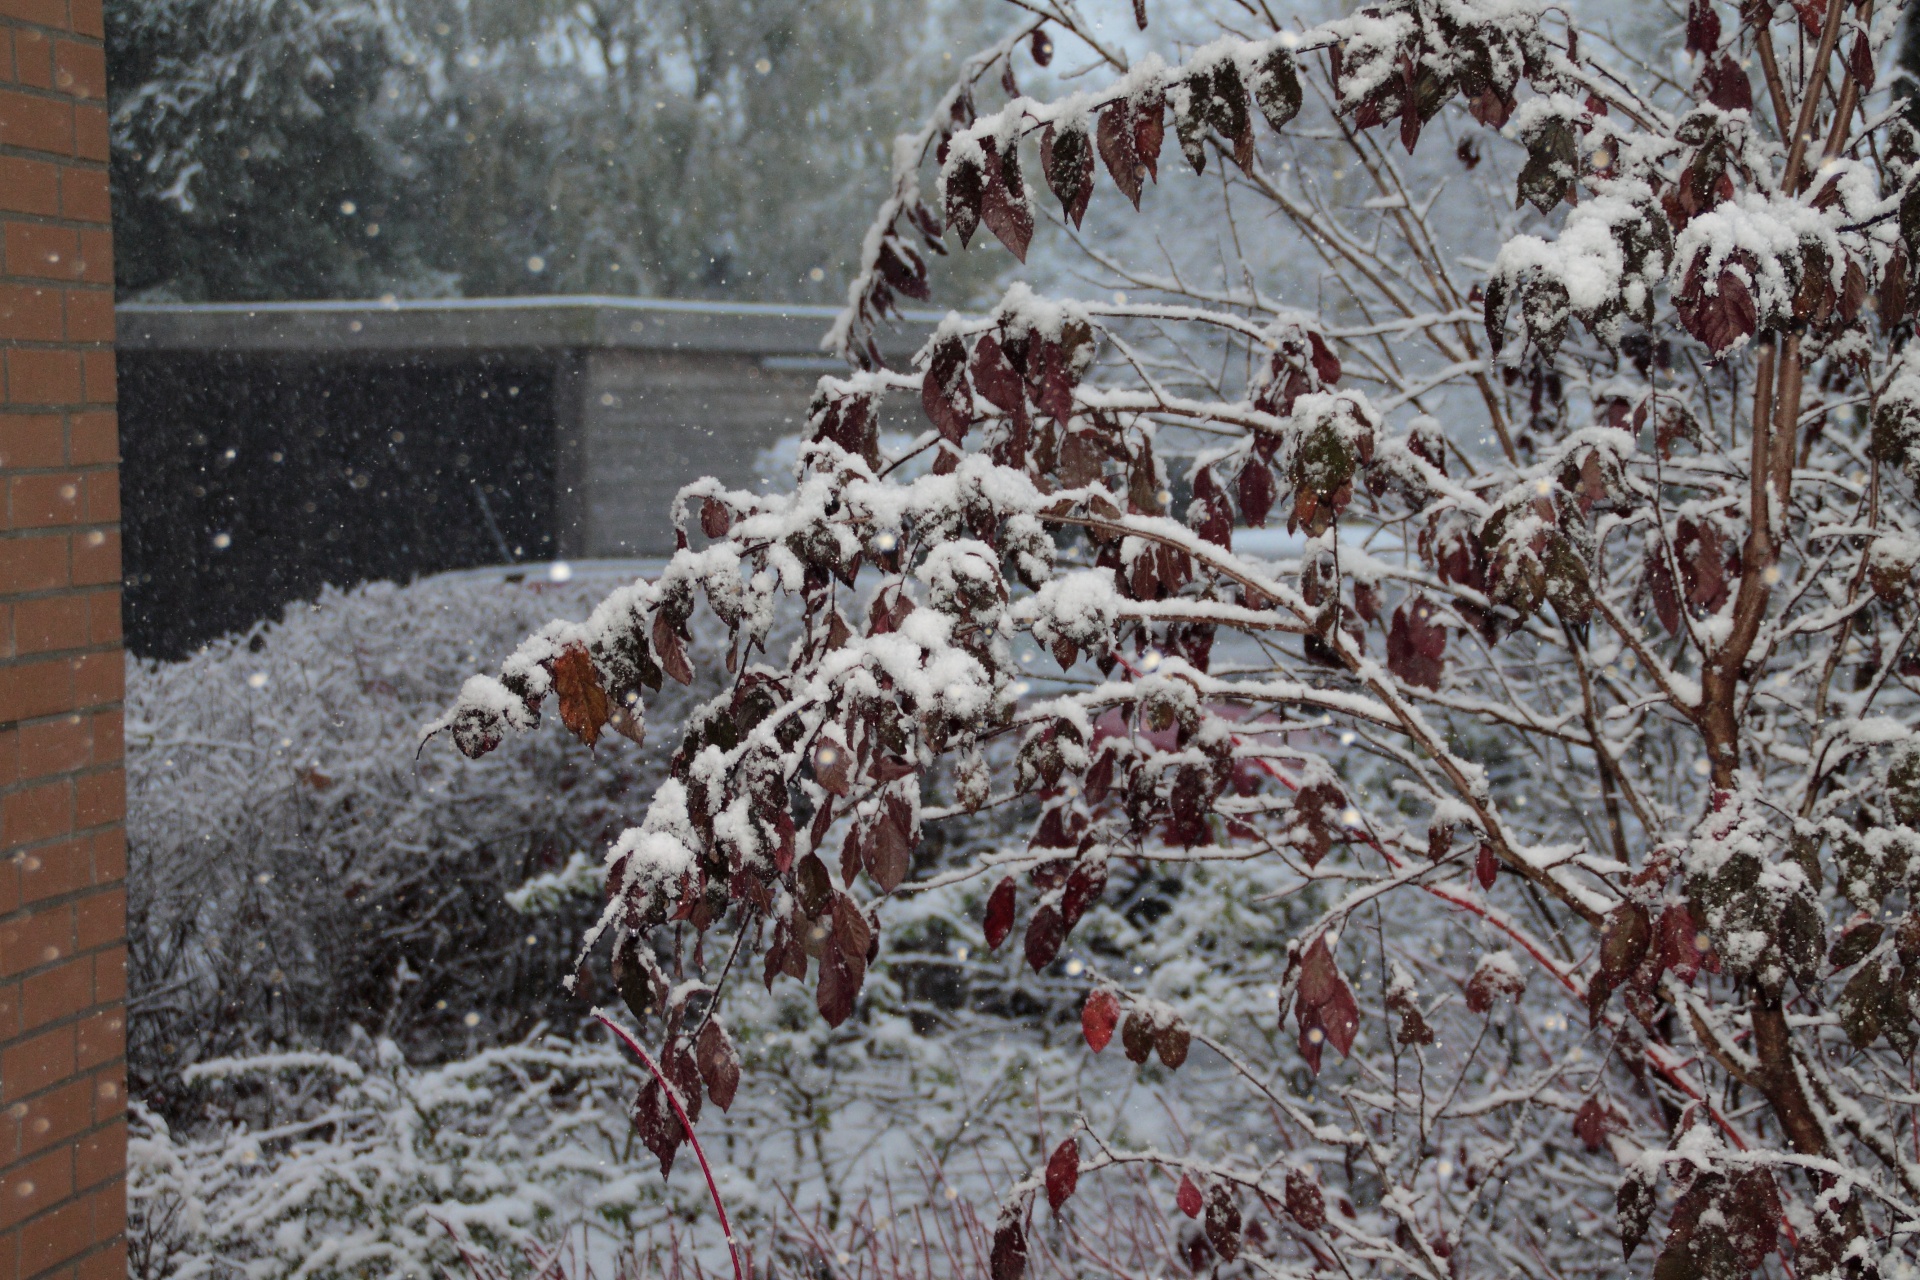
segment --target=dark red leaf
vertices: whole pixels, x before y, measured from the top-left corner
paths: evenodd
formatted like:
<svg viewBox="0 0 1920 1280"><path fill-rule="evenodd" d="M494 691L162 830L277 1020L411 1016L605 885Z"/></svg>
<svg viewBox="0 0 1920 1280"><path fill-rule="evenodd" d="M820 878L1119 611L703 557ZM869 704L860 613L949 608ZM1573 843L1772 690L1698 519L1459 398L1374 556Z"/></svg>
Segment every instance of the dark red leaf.
<svg viewBox="0 0 1920 1280"><path fill-rule="evenodd" d="M834 795L845 799L851 792L851 776L854 763L853 754L836 734L822 733L817 739L812 755L812 765L816 781Z"/></svg>
<svg viewBox="0 0 1920 1280"><path fill-rule="evenodd" d="M728 1110L736 1093L741 1073L738 1053L718 1018L710 1018L700 1032L696 1045L696 1058L700 1074L706 1085L709 1099L724 1111Z"/></svg>
<svg viewBox="0 0 1920 1280"><path fill-rule="evenodd" d="M1004 156L998 155L990 139L981 139L981 145L987 156L987 181L981 205L981 220L1023 264L1034 227L1033 213L1027 198L1019 162L1017 144L1010 140Z"/></svg>
<svg viewBox="0 0 1920 1280"><path fill-rule="evenodd" d="M1607 1135L1622 1127L1622 1122L1597 1095L1587 1099L1577 1111L1573 1123L1575 1134L1585 1145L1589 1153L1597 1153L1604 1147Z"/></svg>
<svg viewBox="0 0 1920 1280"><path fill-rule="evenodd" d="M1145 172L1137 151L1130 103L1124 99L1110 105L1099 115L1096 127L1096 140L1098 151L1116 185L1138 209Z"/></svg>
<svg viewBox="0 0 1920 1280"><path fill-rule="evenodd" d="M1053 43L1048 32L1041 28L1035 30L1030 39L1030 54L1037 65L1044 67L1050 64L1053 53Z"/></svg>
<svg viewBox="0 0 1920 1280"><path fill-rule="evenodd" d="M879 821L875 823L864 851L868 871L884 893L892 893L905 879L910 867L914 843L911 812L905 800L896 794L887 796Z"/></svg>
<svg viewBox="0 0 1920 1280"><path fill-rule="evenodd" d="M1075 864L1067 879L1061 902L1061 911L1066 928L1070 930L1077 924L1087 908L1099 899L1106 887L1108 876L1107 864L1104 860L1084 859Z"/></svg>
<svg viewBox="0 0 1920 1280"><path fill-rule="evenodd" d="M1476 860L1476 878L1483 889L1490 889L1496 881L1499 865L1497 857L1491 844L1484 841L1480 845Z"/></svg>
<svg viewBox="0 0 1920 1280"><path fill-rule="evenodd" d="M1699 930L1686 904L1677 904L1667 907L1660 920L1660 940L1662 964L1684 982L1692 982L1697 975L1704 959Z"/></svg>
<svg viewBox="0 0 1920 1280"><path fill-rule="evenodd" d="M995 1231L990 1256L990 1280L1022 1280L1028 1257L1028 1246L1022 1211L1016 1209L1012 1214L1004 1213Z"/></svg>
<svg viewBox="0 0 1920 1280"><path fill-rule="evenodd" d="M1746 73L1731 55L1722 55L1717 62L1710 61L1703 77L1703 86L1706 90L1708 101L1725 111L1752 110L1753 103L1751 83Z"/></svg>
<svg viewBox="0 0 1920 1280"><path fill-rule="evenodd" d="M1104 989L1097 989L1089 993L1082 1012L1081 1019L1083 1034L1089 1047L1096 1053L1102 1052L1110 1041L1121 1012L1118 999L1112 992Z"/></svg>
<svg viewBox="0 0 1920 1280"><path fill-rule="evenodd" d="M659 665L666 674L683 685L689 685L694 675L685 653L684 645L678 633L663 614L656 614L653 622L652 635L653 648Z"/></svg>
<svg viewBox="0 0 1920 1280"><path fill-rule="evenodd" d="M962 245L966 246L979 224L987 181L986 167L979 155L964 152L950 157L944 162L945 215L947 225L959 235Z"/></svg>
<svg viewBox="0 0 1920 1280"><path fill-rule="evenodd" d="M1409 684L1430 689L1438 689L1444 666L1443 657L1447 639L1445 626L1437 619L1435 607L1423 596L1416 595L1395 610L1387 643L1387 665L1392 674Z"/></svg>
<svg viewBox="0 0 1920 1280"><path fill-rule="evenodd" d="M1876 69L1873 54L1865 32L1856 35L1848 57L1848 68L1863 94L1871 92L1876 81Z"/></svg>
<svg viewBox="0 0 1920 1280"><path fill-rule="evenodd" d="M685 1136L684 1129L657 1079L649 1079L639 1091L633 1113L633 1123L643 1143L659 1161L663 1178L669 1175L678 1148Z"/></svg>
<svg viewBox="0 0 1920 1280"><path fill-rule="evenodd" d="M996 950L1009 934L1013 926L1016 906L1016 882L1011 876L1002 879L990 894L986 909L984 924L985 940L990 950Z"/></svg>
<svg viewBox="0 0 1920 1280"><path fill-rule="evenodd" d="M1244 520L1251 527L1262 528L1277 496L1271 468L1257 456L1250 454L1242 468L1237 483L1239 505Z"/></svg>
<svg viewBox="0 0 1920 1280"><path fill-rule="evenodd" d="M1318 1231L1325 1224L1325 1209L1324 1194L1314 1177L1305 1170L1295 1168L1288 1171L1285 1182L1285 1209L1305 1231Z"/></svg>
<svg viewBox="0 0 1920 1280"><path fill-rule="evenodd" d="M1758 319L1756 307L1747 283L1732 270L1723 270L1716 281L1715 292L1708 294L1700 277L1700 266L1697 262L1688 274L1684 287L1674 299L1676 308L1687 331L1706 345L1716 359L1741 339L1752 336L1757 328Z"/></svg>
<svg viewBox="0 0 1920 1280"><path fill-rule="evenodd" d="M1065 938L1066 928L1058 906L1050 902L1041 905L1034 913L1029 923L1025 940L1025 954L1027 962L1037 972L1042 970L1056 958Z"/></svg>
<svg viewBox="0 0 1920 1280"><path fill-rule="evenodd" d="M563 724L587 746L595 745L601 729L609 720L609 702L587 649L575 643L569 646L549 664L553 689L556 696Z"/></svg>
<svg viewBox="0 0 1920 1280"><path fill-rule="evenodd" d="M1183 1174L1176 1193L1177 1204L1181 1211L1191 1218L1199 1218L1204 1206L1204 1199L1200 1190L1187 1175Z"/></svg>
<svg viewBox="0 0 1920 1280"><path fill-rule="evenodd" d="M1162 1064L1175 1071L1184 1064L1189 1052L1192 1034L1178 1018L1156 1025L1154 1032L1154 1045Z"/></svg>
<svg viewBox="0 0 1920 1280"><path fill-rule="evenodd" d="M1232 1191L1225 1184L1215 1183L1208 1191L1204 1227L1209 1242L1223 1261L1232 1262L1239 1253L1242 1222L1240 1211Z"/></svg>
<svg viewBox="0 0 1920 1280"><path fill-rule="evenodd" d="M949 335L935 344L923 376L922 389L922 406L928 417L946 439L956 444L961 443L970 425L972 402L971 390L966 381L967 354L964 342L957 336Z"/></svg>
<svg viewBox="0 0 1920 1280"><path fill-rule="evenodd" d="M1045 1185L1049 1207L1057 1213L1063 1203L1073 1195L1076 1190L1080 1166L1080 1155L1076 1139L1068 1138L1058 1145L1048 1160L1045 1172Z"/></svg>
<svg viewBox="0 0 1920 1280"><path fill-rule="evenodd" d="M1721 38L1721 24L1712 0L1691 0L1686 25L1685 48L1686 52L1712 55L1718 52Z"/></svg>
<svg viewBox="0 0 1920 1280"><path fill-rule="evenodd" d="M820 1013L830 1026L838 1027L852 1014L861 981L835 937L830 935L821 952L816 1003Z"/></svg>
<svg viewBox="0 0 1920 1280"><path fill-rule="evenodd" d="M1153 1054L1154 1025L1152 1019L1137 1010L1128 1016L1122 1027L1121 1035L1123 1048L1128 1059L1138 1064L1144 1064Z"/></svg>
<svg viewBox="0 0 1920 1280"><path fill-rule="evenodd" d="M974 383L983 397L1002 411L1019 417L1025 415L1025 398L1024 383L1007 358L1003 347L991 333L979 339L975 347L971 368Z"/></svg>

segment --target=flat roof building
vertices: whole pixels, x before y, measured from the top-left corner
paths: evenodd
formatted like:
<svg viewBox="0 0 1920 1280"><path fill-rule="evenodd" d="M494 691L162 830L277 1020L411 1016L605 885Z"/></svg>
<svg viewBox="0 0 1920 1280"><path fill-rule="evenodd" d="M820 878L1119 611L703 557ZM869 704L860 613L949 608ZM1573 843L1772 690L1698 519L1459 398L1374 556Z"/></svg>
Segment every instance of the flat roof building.
<svg viewBox="0 0 1920 1280"><path fill-rule="evenodd" d="M756 457L777 439L801 432L815 380L846 366L819 351L833 308L598 297L541 297L436 301L180 304L130 303L118 307L128 645L146 656L177 654L334 585L505 562L662 555L674 548L669 504L681 485L709 473L736 487L752 483ZM927 339L937 316L917 313L880 340L883 356L900 365Z"/></svg>

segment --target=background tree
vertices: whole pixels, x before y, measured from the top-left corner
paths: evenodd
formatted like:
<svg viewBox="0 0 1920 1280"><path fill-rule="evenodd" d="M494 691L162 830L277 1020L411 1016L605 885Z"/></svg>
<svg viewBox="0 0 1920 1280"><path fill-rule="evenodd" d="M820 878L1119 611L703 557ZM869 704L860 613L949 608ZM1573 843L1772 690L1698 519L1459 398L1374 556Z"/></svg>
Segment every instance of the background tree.
<svg viewBox="0 0 1920 1280"><path fill-rule="evenodd" d="M1386 0L1312 27L1243 5L1193 45L1142 56L1069 3L1037 3L1011 34L970 61L922 130L904 138L835 338L857 370L821 383L792 494L690 486L674 506L687 543L660 577L613 593L585 623L549 625L433 726L475 757L534 724L548 698L582 741L642 732L647 692L690 677L687 624L702 603L732 634L731 689L694 712L645 820L610 849L604 914L590 934L684 1104L730 1078L734 1053L716 1010L729 984L806 982L828 1024L860 1018L867 967L921 896L976 882L989 947L1014 937L1036 974L1075 979L1085 1044L1170 1073L1198 1057L1239 1078L1249 1107L1189 1156L1084 1121L1002 1199L990 1270L1006 1280L1063 1233L1089 1182L1150 1168L1203 1229L1189 1255L1267 1274L1613 1274L1647 1240L1662 1279L1904 1270L1920 1200L1920 1125L1910 1076L1920 955L1920 739L1915 739L1920 371L1905 352L1920 221L1915 135L1875 82L1900 6L1692 2L1663 35L1686 53L1656 62L1514 0ZM1043 217L1084 251L1099 288L1053 299L1017 282L987 316L950 316L908 371L884 369L865 337L946 235L992 235L1023 259ZM1090 200L1120 208L1114 191L1181 240L1159 257L1080 229ZM640 1135L668 1168L683 1137L658 1082L637 1103ZM875 430L888 396L918 400L931 426L893 457ZM928 834L1001 809L1021 814L1026 841L929 841ZM1025 98L1018 82L1056 59L1082 73L1069 97ZM1281 928L1259 933L1211 885L1239 880ZM1163 905L1075 930L1150 884ZM791 646L766 643L782 609L803 616ZM1317 270L1268 278L1253 264L1310 257ZM1200 233L1214 271L1182 268Z"/></svg>
<svg viewBox="0 0 1920 1280"><path fill-rule="evenodd" d="M192 299L583 292L824 300L851 264L824 251L871 202L887 124L918 106L916 79L886 74L921 59L947 19L921 0L629 0L581 5L327 0L282 5L240 0L118 0L109 18L119 279L122 290Z"/></svg>

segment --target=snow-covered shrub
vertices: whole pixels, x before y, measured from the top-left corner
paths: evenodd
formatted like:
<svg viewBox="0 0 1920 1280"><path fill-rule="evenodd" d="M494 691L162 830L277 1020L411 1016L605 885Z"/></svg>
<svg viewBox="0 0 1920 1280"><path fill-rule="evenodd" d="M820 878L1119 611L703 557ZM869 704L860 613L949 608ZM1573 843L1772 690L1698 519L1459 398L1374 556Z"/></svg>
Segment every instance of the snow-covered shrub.
<svg viewBox="0 0 1920 1280"><path fill-rule="evenodd" d="M595 849L631 819L635 785L662 775L656 755L621 740L591 756L563 747L554 733L518 741L497 766L456 768L431 755L416 759L417 727L482 653L554 614L582 616L607 587L584 572L558 583L540 571L531 582L478 573L328 592L245 634L221 639L180 662L129 662L126 700L129 792L131 1067L133 1092L170 1115L186 1065L256 1048L340 1049L354 1026L399 1041L412 1055L442 1056L523 1032L543 1019L569 1023L583 1008L553 982L556 966L568 967L585 906L523 914L508 901L509 892L563 871L574 855Z"/></svg>
<svg viewBox="0 0 1920 1280"><path fill-rule="evenodd" d="M1153 1169L1164 1210L1203 1224L1189 1259L1262 1275L1611 1276L1649 1239L1660 1279L1907 1274L1916 1263L1911 1056L1920 1037L1920 687L1911 563L1920 428L1910 286L1920 251L1920 143L1874 84L1903 5L1689 3L1647 41L1651 62L1538 0L1376 0L1316 26L1264 5L1132 7L1177 31L1151 53L1068 4L1041 0L1001 43L970 59L925 127L905 137L833 343L856 368L821 381L791 493L690 485L674 508L687 543L658 579L617 590L583 623L541 629L432 726L476 758L533 725L549 705L584 740L696 671L686 648L696 611L729 628L728 690L696 709L642 823L609 845L607 908L587 935L667 1067L638 1100L641 1136L666 1168L683 1140L666 1100L731 1089L736 1054L714 1027L753 985L809 996L827 1025L883 1034L896 1006L878 962L961 885L990 950L1013 939L1036 977L1007 991L1046 1047L1023 1094L989 1099L980 1121L1036 1132L1031 1171L1007 1184L987 1255L993 1280L1019 1280L1046 1232L1096 1229L1082 1186ZM945 232L989 232L1024 263L1043 217L1035 180L1050 187L1085 259L1036 269L983 316L950 316L906 371L885 369L867 335L902 293L920 297ZM1184 1151L1148 1138L1126 1109L1081 1108L1049 1133L1057 1099L1125 1053L1144 1075L1175 1072ZM885 398L917 398L928 419L912 472L876 436ZM966 836L982 812L1017 823L1012 839Z"/></svg>

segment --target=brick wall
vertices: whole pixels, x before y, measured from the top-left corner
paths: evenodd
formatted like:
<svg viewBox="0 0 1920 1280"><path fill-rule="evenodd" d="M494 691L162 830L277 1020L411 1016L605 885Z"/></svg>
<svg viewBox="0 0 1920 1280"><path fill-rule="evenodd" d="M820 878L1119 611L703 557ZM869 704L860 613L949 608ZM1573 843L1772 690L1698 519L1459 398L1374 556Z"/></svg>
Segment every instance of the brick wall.
<svg viewBox="0 0 1920 1280"><path fill-rule="evenodd" d="M101 0L0 0L0 1280L53 1276L105 1280L124 1276L124 863L117 443Z"/></svg>

